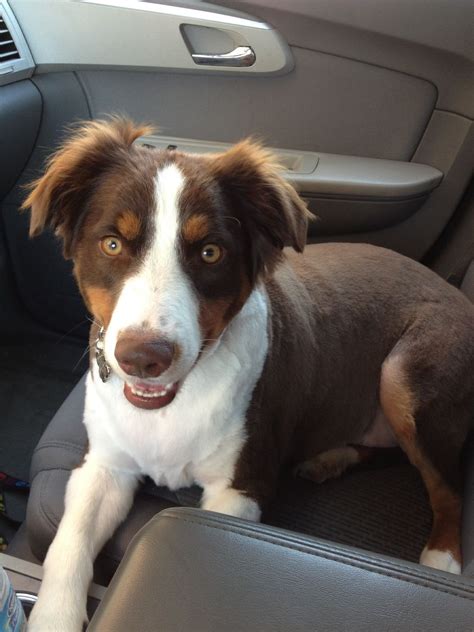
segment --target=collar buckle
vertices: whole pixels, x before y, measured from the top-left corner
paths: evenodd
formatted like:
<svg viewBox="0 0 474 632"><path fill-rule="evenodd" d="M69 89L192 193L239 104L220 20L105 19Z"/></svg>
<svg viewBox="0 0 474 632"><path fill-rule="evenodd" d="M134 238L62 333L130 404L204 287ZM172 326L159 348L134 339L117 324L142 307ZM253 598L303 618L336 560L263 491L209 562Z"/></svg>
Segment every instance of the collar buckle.
<svg viewBox="0 0 474 632"><path fill-rule="evenodd" d="M111 366L107 363L104 352L104 342L105 330L103 326L99 330L97 338L95 342L95 356L96 360L99 370L99 375L104 384L108 379L111 373Z"/></svg>

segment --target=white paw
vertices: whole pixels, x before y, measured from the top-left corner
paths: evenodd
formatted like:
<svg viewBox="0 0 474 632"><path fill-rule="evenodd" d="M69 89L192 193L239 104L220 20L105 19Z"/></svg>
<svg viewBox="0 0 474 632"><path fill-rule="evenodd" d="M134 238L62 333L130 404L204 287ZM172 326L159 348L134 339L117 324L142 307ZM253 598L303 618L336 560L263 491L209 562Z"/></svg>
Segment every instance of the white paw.
<svg viewBox="0 0 474 632"><path fill-rule="evenodd" d="M233 516L252 521L259 521L261 516L261 511L257 502L234 489L228 488L207 497L201 507L206 510Z"/></svg>
<svg viewBox="0 0 474 632"><path fill-rule="evenodd" d="M461 565L453 556L449 551L441 551L434 549L428 549L425 547L420 558L420 564L443 571L457 574L461 574Z"/></svg>
<svg viewBox="0 0 474 632"><path fill-rule="evenodd" d="M27 632L82 632L84 623L87 622L85 607L69 599L62 598L58 595L51 599L47 599L46 595L40 596L28 619Z"/></svg>

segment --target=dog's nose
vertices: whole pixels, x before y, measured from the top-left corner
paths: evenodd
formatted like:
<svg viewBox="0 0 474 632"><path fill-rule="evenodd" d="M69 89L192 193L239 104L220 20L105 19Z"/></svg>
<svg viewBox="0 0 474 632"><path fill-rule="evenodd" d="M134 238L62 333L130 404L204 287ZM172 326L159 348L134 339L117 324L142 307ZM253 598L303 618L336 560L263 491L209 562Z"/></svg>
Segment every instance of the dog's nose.
<svg viewBox="0 0 474 632"><path fill-rule="evenodd" d="M123 336L117 341L115 349L115 356L120 366L124 372L130 375L143 378L160 376L163 372L167 370L171 364L175 353L175 348L174 344L164 339L149 338L134 336Z"/></svg>

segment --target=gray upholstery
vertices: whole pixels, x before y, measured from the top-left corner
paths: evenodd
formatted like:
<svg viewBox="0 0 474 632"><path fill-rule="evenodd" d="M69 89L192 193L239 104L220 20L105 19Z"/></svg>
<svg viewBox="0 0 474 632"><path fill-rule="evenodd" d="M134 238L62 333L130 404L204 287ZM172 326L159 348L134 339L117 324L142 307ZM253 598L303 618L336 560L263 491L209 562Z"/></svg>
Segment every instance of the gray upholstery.
<svg viewBox="0 0 474 632"><path fill-rule="evenodd" d="M39 560L43 559L55 533L64 509L64 497L65 489L70 473L82 460L87 439L85 427L82 422L85 390L83 377L59 410L45 431L36 449L32 460L30 478L32 483L26 518L29 544L33 553ZM149 520L158 512L167 507L172 507L180 502L172 494L163 490L163 494L150 495L139 493L136 498L133 510L103 551L96 569L96 579L106 583L119 563L132 536Z"/></svg>
<svg viewBox="0 0 474 632"><path fill-rule="evenodd" d="M62 405L45 431L34 453L30 471L31 489L26 519L31 550L38 559L43 559L49 545L54 535L64 507L64 489L71 470L79 464L84 453L86 441L86 430L82 423L82 418L84 403L84 379L82 379Z"/></svg>
<svg viewBox="0 0 474 632"><path fill-rule="evenodd" d="M128 632L132 630L204 630L208 632L226 630L292 630L385 631L471 631L474 618L474 581L408 563L402 564L388 557L371 555L360 551L207 512L180 508L165 511L148 523L134 539L88 628L92 632Z"/></svg>
<svg viewBox="0 0 474 632"><path fill-rule="evenodd" d="M431 515L426 495L418 473L410 466L396 457L394 461L356 469L341 478L318 486L308 481L295 480L287 476L282 478L276 501L264 515L264 523L389 555L401 559L416 561L429 534ZM34 453L31 470L31 492L27 512L27 528L30 547L36 557L42 560L55 533L64 508L64 491L71 470L81 462L85 447L86 435L82 420L84 400L84 378L79 383L48 426ZM166 489L156 487L148 480L138 494L129 516L106 546L96 565L96 580L105 583L110 579L123 556L130 540L145 523L162 509L175 506L197 506L200 495L198 488L184 489L174 493ZM465 508L464 549L465 572L474 576L474 443L466 452L468 471Z"/></svg>
<svg viewBox="0 0 474 632"><path fill-rule="evenodd" d="M391 466L379 469L359 468L339 479L317 486L307 481L295 481L283 476L276 501L262 517L265 523L324 538L331 541L357 546L378 553L385 553L405 560L416 561L429 534L431 515L426 495L418 473L406 463L394 462ZM31 491L27 512L27 526L29 545L37 559L43 559L55 533L64 509L64 491L71 470L81 462L87 439L82 420L85 390L83 378L63 404L44 433L35 451L31 466ZM113 575L130 541L139 529L158 512L168 507L198 505L201 491L196 488L186 489L174 493L164 488L158 488L147 480L139 492L130 514L104 548L96 566L96 579L104 583ZM466 447L464 455L465 485L462 534L464 575L474 578L474 435ZM462 289L469 298L474 301L472 262L465 276Z"/></svg>

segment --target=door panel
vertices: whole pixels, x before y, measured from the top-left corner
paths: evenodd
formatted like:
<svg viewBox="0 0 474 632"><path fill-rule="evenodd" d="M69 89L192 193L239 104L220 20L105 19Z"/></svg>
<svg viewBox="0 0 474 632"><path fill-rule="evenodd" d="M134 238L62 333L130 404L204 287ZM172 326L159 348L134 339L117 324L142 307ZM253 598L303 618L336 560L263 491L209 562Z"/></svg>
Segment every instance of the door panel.
<svg viewBox="0 0 474 632"><path fill-rule="evenodd" d="M281 73L291 69L293 62L288 46L278 33L268 25L243 14L210 6L191 3L187 6L148 2L101 0L84 0L73 2L69 0L9 0L25 34L35 61L37 72L61 71L86 67L133 68L137 70L175 69L199 72L202 68L216 74L228 73L259 74ZM230 50L219 50L219 46L228 46ZM74 24L73 37L70 27ZM215 53L209 57L205 53ZM207 50L208 43L212 50Z"/></svg>
<svg viewBox="0 0 474 632"><path fill-rule="evenodd" d="M428 82L374 66L298 48L292 48L296 68L290 73L275 77L223 77L192 75L94 72L84 71L78 73L87 92L94 117L109 112L113 102L120 105L120 109L139 119L150 119L157 122L163 134L217 141L234 141L250 134L261 136L269 145L291 149L315 150L332 153L401 160L410 160L423 133L436 101L436 89Z"/></svg>
<svg viewBox="0 0 474 632"><path fill-rule="evenodd" d="M439 185L443 177L442 172L426 165L408 162L367 158L272 148L273 152L284 169L283 175L292 182L308 203L308 207L318 219L309 226L309 238L335 234L339 231L349 231L355 233L369 229L379 229L398 223L418 210L431 192ZM230 148L230 144L158 135L151 135L137 139L138 144L163 150L171 146L178 151L203 154L223 152Z"/></svg>
<svg viewBox="0 0 474 632"><path fill-rule="evenodd" d="M0 201L10 191L20 176L33 150L40 124L42 106L40 93L31 82L21 81L16 83L0 88L0 172L1 176L0 183Z"/></svg>
<svg viewBox="0 0 474 632"><path fill-rule="evenodd" d="M248 7L258 15L261 8L291 12L292 16L302 16L306 19L324 20L328 25L343 26L395 38L402 37L406 41L449 52L474 60L473 22L468 18L473 16L472 0L415 0L383 0L383 4L378 0L332 0L328 1L316 0L217 0L216 4L229 7Z"/></svg>
<svg viewBox="0 0 474 632"><path fill-rule="evenodd" d="M19 128L15 127L18 137L17 144L21 139L21 133L30 132L30 141L34 148L31 154L25 155L26 168L14 187L1 202L0 233L4 234L8 247L9 262L16 284L17 293L27 311L38 321L50 329L86 336L89 328L86 311L73 278L71 262L63 259L59 240L49 230L32 240L28 236L29 214L18 212L25 195L24 186L42 172L47 157L54 146L61 142L67 125L76 120L86 119L90 117L85 97L73 73L57 73L42 76L0 88L0 101L3 107L0 113L0 130L11 123L11 119L26 110L29 114L16 121ZM3 96L15 88L17 102L7 103ZM40 129L31 130L31 123L36 119ZM34 107L26 100L27 96L33 99Z"/></svg>
<svg viewBox="0 0 474 632"><path fill-rule="evenodd" d="M444 174L443 181L418 211L403 222L382 230L353 234L336 232L330 238L354 241L367 241L396 249L415 258L422 258L435 242L449 221L472 177L474 148L474 6L470 0L440 0L435 3L424 0L391 0L381 3L376 0L334 0L329 3L323 0L255 0L251 2L236 0L219 0L220 5L248 11L272 24L286 39L292 49L299 47L366 62L428 81L436 91L434 108L411 160L439 168ZM413 113L410 101L403 104L407 124ZM342 82L339 86L341 98L353 87ZM363 128L356 144L361 148L365 141ZM404 100L403 92L394 91L394 98ZM396 134L395 124L388 123L390 129Z"/></svg>
<svg viewBox="0 0 474 632"><path fill-rule="evenodd" d="M375 196L344 196L350 185L341 166L339 190L335 192L301 190L322 220L312 226L310 241L335 240L366 241L392 248L416 258L422 258L438 238L451 217L472 176L474 97L474 65L469 26L472 22L472 4L464 0L439 0L435 7L424 0L388 0L382 3L371 0L335 0L329 4L326 0L220 0L219 6L190 1L185 6L214 11L244 11L247 18L270 24L279 41L288 43L295 66L280 75L216 74L198 67L179 73L172 71L136 72L136 68L118 71L84 69L82 62L72 63L94 118L117 111L158 124L163 136L229 143L252 134L269 145L284 150L305 150L319 155L336 154L343 157L340 166L352 156L419 163L440 170L443 179L437 188L414 199L379 199ZM135 35L132 48L125 45L117 65L134 64L136 46L147 64L147 38L142 42ZM21 8L35 6L37 21L45 4L34 0L11 0L20 15L33 31L36 25ZM96 46L91 64L97 66L110 64L110 55ZM34 49L42 34L34 30ZM83 12L88 3L76 2ZM192 47L200 47L199 38L193 40ZM94 26L107 32L108 24ZM44 41L39 50L48 50ZM106 17L108 8L100 7Z"/></svg>
<svg viewBox="0 0 474 632"><path fill-rule="evenodd" d="M474 6L471 0L379 0L252 0L248 2L240 0L217 0L216 4L249 12L275 27L292 47L296 46L365 62L399 71L432 82L438 93L436 108L450 111L474 119Z"/></svg>

